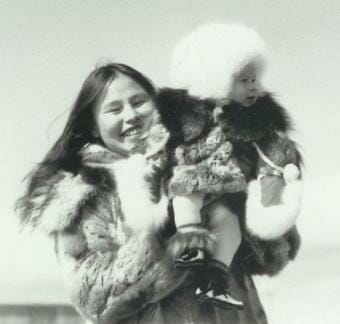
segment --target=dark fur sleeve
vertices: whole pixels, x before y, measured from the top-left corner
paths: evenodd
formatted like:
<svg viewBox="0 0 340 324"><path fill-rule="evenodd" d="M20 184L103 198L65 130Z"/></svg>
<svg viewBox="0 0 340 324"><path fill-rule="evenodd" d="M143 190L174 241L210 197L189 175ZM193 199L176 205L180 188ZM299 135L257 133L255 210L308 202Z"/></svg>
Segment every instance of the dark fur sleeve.
<svg viewBox="0 0 340 324"><path fill-rule="evenodd" d="M274 275L284 268L287 263L295 258L300 246L300 237L295 224L296 217L298 216L301 204L300 195L303 193L298 189L302 185L301 180L297 180L292 183L286 184L282 176L273 175L274 170L259 158L258 172L264 175L260 182L261 188L261 199L263 206L268 207L276 205L284 210L284 205L289 203L290 207L285 214L273 215L268 213L267 217L274 217L277 221L281 217L285 216L285 221L281 220L278 224L279 227L271 229L272 233L280 233L280 227L289 225L288 230L278 237L271 239L261 239L258 235L254 235L253 229L245 229L242 246L239 252L239 259L247 270L254 274L265 274ZM272 142L265 147L265 154L278 166L283 167L289 164L293 164L301 170L301 155L295 143L283 134L278 134ZM294 193L294 197L288 198L288 192ZM248 189L248 195L253 194ZM285 192L285 198L281 195ZM291 207L296 205L296 209ZM268 224L263 224L263 228ZM263 213L257 217L261 217ZM246 211L251 214L251 211Z"/></svg>
<svg viewBox="0 0 340 324"><path fill-rule="evenodd" d="M203 100L190 96L185 90L177 89L164 88L159 91L157 99L157 106L161 117L161 121L170 133L170 139L177 144L190 142L205 134L213 121L211 112L215 105L215 103L211 100Z"/></svg>
<svg viewBox="0 0 340 324"><path fill-rule="evenodd" d="M275 275L281 271L286 266L289 261L293 260L297 254L301 243L299 234L295 225L290 231L278 239L272 240L262 240L253 236L247 232L244 232L242 243L235 257L233 262L241 264L245 271L251 274L260 274Z"/></svg>

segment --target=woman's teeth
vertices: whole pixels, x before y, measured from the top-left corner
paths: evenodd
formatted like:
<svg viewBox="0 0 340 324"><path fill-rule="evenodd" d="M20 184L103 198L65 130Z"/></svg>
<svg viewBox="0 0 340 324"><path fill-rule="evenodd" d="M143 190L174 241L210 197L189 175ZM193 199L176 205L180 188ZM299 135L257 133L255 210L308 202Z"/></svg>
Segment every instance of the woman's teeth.
<svg viewBox="0 0 340 324"><path fill-rule="evenodd" d="M138 134L139 134L140 130L140 126L135 126L137 127L133 127L123 132L122 135L123 137L134 136Z"/></svg>

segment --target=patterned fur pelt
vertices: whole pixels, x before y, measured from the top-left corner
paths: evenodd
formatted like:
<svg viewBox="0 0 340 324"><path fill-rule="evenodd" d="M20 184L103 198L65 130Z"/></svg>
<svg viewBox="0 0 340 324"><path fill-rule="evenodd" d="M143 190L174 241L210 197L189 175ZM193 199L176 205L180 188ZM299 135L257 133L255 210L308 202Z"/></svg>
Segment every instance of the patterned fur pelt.
<svg viewBox="0 0 340 324"><path fill-rule="evenodd" d="M170 197L181 195L189 195L195 192L220 194L224 192L237 192L245 190L246 186L245 179L236 161L232 157L232 144L225 139L220 127L215 127L211 132L191 145L180 145L174 149L171 162L174 166L172 170L173 172L168 188Z"/></svg>
<svg viewBox="0 0 340 324"><path fill-rule="evenodd" d="M189 195L194 192L211 193L236 192L245 190L246 186L245 180L237 164L236 160L232 158L232 152L233 148L231 143L227 141L221 127L216 123L213 115L214 101L210 100L202 100L189 96L186 91L173 89L162 89L159 94L158 101L161 122L168 129L170 136L168 145L169 161L169 165L173 173L168 186L169 194L172 197L180 195Z"/></svg>

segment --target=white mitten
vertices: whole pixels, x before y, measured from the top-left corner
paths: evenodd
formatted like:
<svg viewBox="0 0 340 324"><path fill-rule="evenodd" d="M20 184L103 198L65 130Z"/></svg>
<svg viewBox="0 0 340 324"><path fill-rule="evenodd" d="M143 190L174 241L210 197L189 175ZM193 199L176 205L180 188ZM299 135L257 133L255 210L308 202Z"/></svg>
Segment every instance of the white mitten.
<svg viewBox="0 0 340 324"><path fill-rule="evenodd" d="M297 166L291 163L289 164L288 164L284 167L284 171L283 176L287 184L288 183L295 181L299 178L300 174L300 172Z"/></svg>

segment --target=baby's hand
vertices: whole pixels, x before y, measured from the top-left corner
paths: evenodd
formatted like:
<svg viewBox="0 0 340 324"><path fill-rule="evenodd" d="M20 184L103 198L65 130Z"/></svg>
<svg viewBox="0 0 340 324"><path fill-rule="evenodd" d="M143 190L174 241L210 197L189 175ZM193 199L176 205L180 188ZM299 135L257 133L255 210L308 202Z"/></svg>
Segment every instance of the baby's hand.
<svg viewBox="0 0 340 324"><path fill-rule="evenodd" d="M283 176L286 183L289 183L295 181L299 178L300 174L300 172L297 166L291 163L292 164L289 164L284 167L284 171Z"/></svg>

